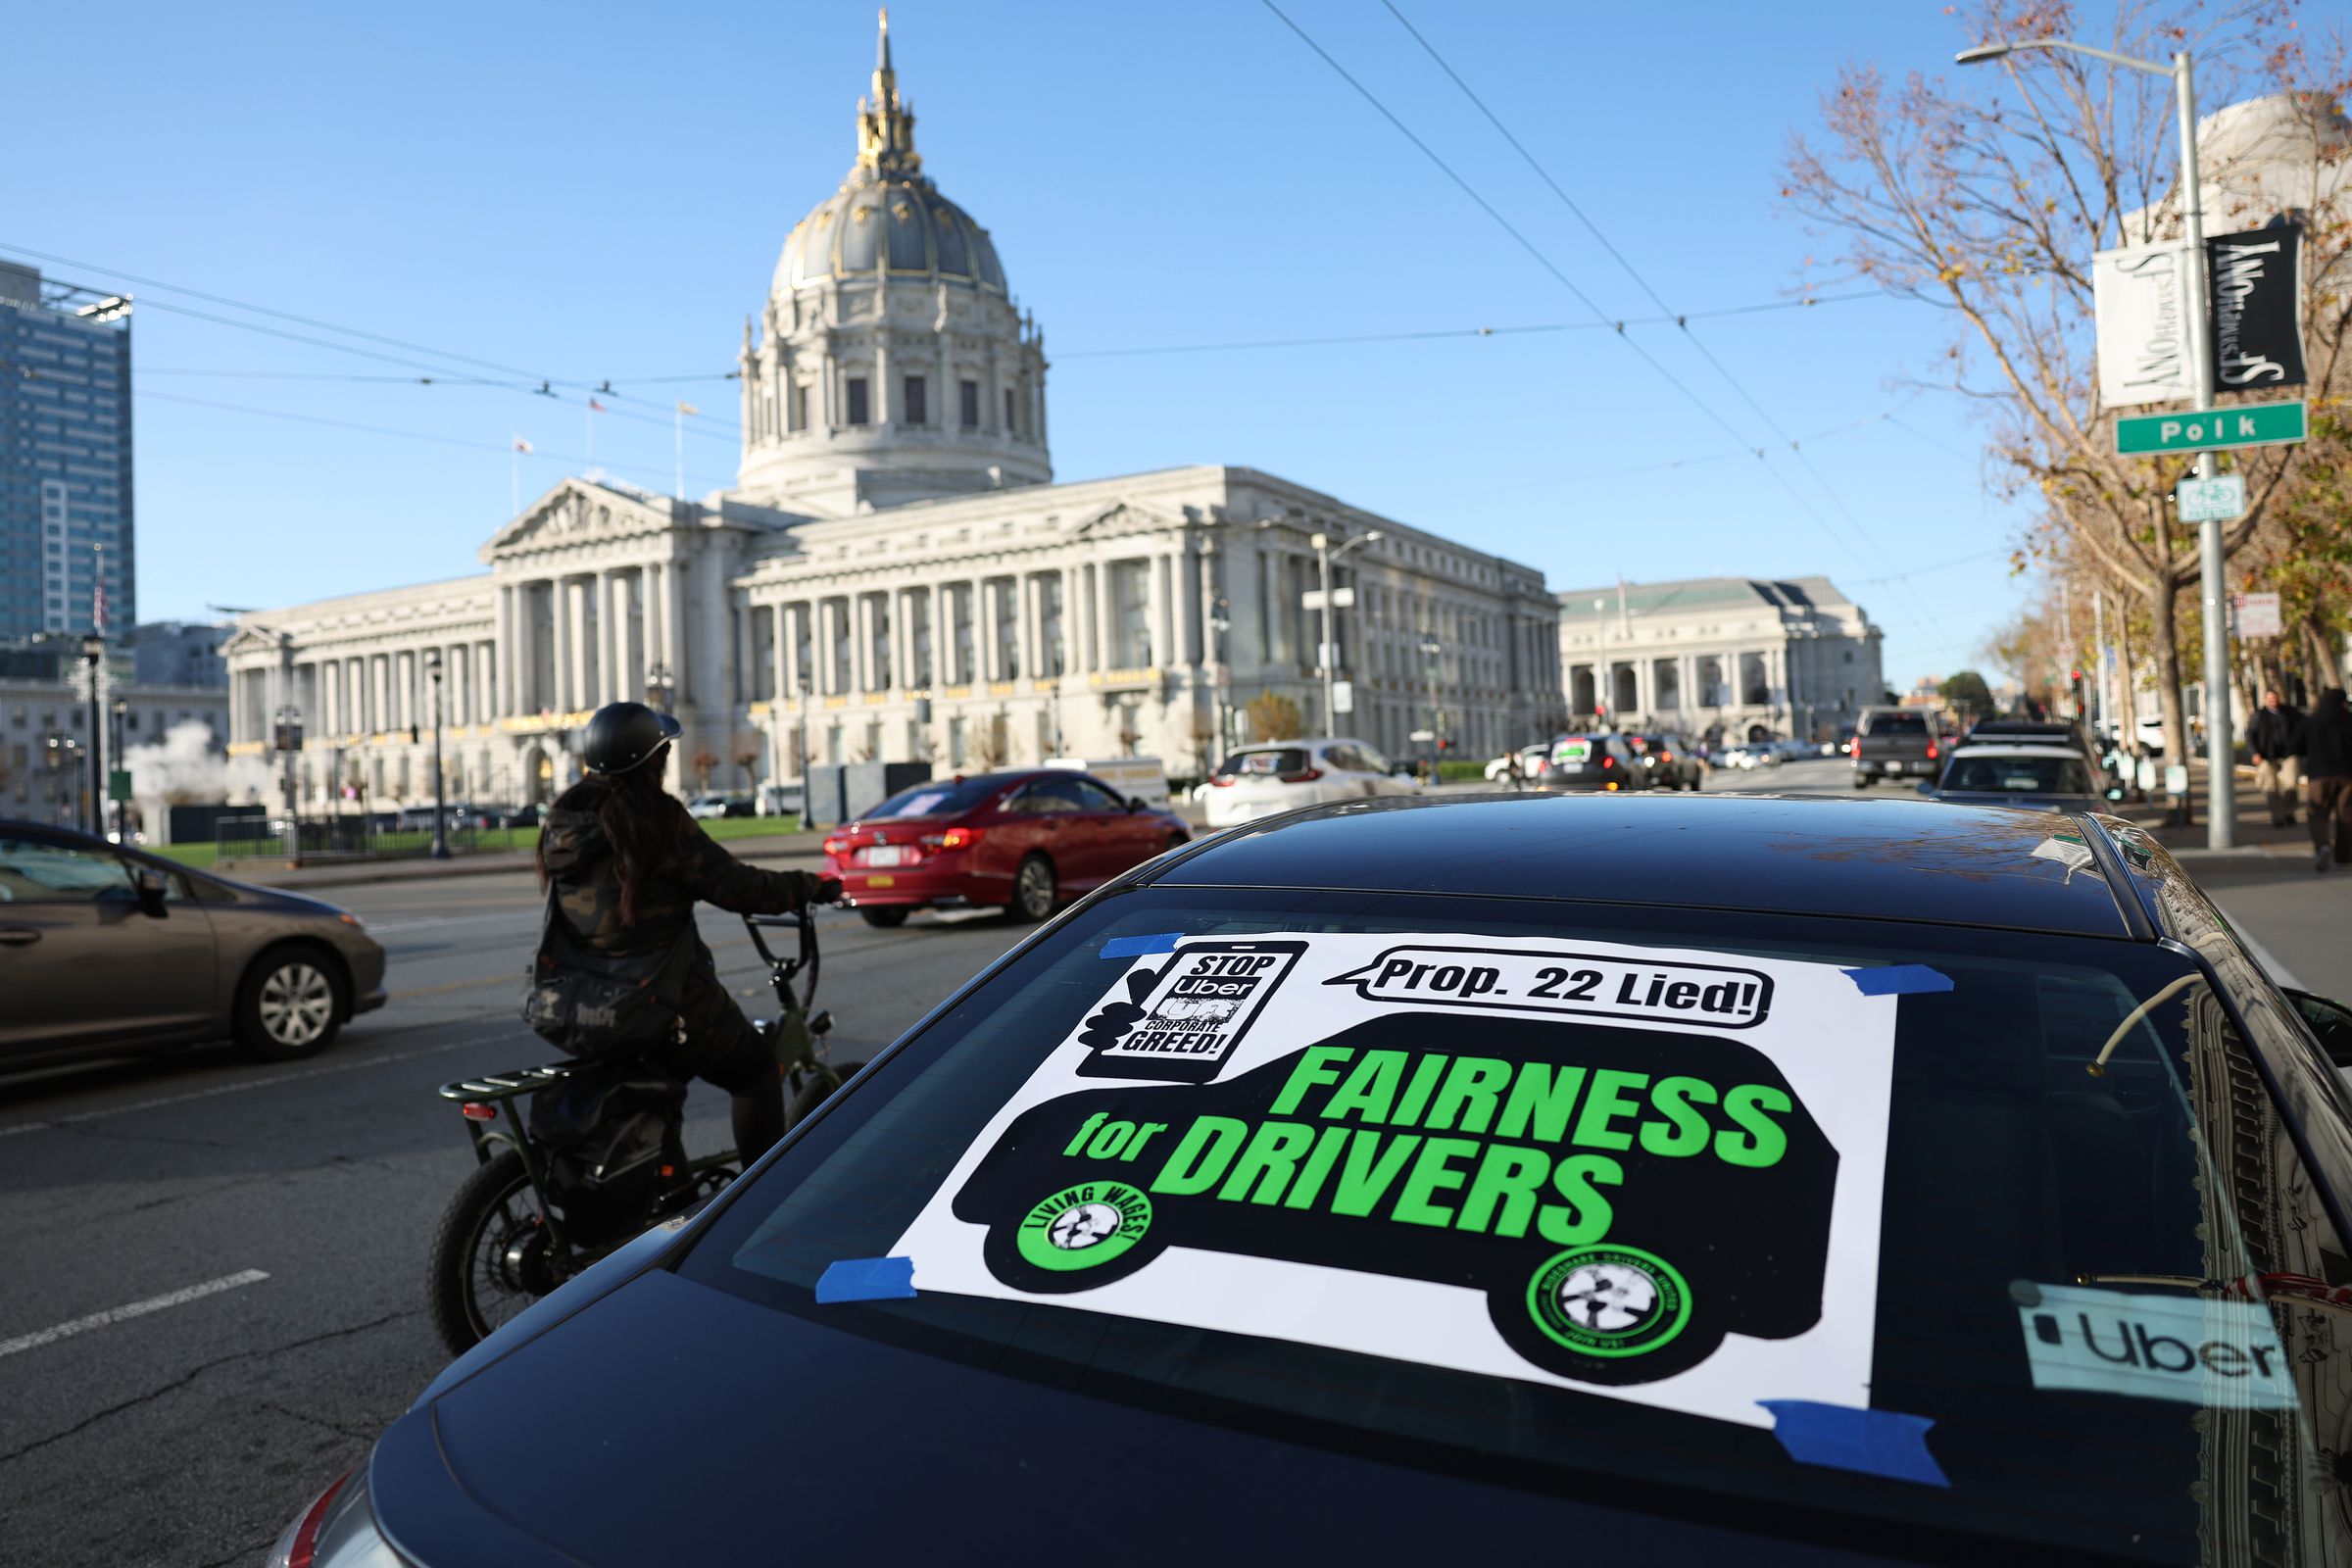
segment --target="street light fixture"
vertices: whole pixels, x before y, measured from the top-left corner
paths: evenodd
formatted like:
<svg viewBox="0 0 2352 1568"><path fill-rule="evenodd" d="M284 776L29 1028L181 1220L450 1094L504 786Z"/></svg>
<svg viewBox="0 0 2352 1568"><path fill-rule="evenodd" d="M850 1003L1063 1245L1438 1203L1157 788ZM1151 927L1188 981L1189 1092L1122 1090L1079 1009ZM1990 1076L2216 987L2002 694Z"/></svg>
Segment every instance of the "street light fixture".
<svg viewBox="0 0 2352 1568"><path fill-rule="evenodd" d="M446 829L446 782L443 760L443 662L439 649L429 649L426 655L425 665L432 691L433 775L434 817L429 858L446 859L451 858Z"/></svg>
<svg viewBox="0 0 2352 1568"><path fill-rule="evenodd" d="M1333 546L1327 533L1320 531L1313 534L1310 542L1317 555L1320 592L1321 619L1320 670L1324 697L1324 719L1329 733L1337 734L1336 676L1337 650L1333 639L1334 617L1331 578L1331 563L1350 550L1384 538L1383 530L1373 529Z"/></svg>
<svg viewBox="0 0 2352 1568"><path fill-rule="evenodd" d="M2189 283L2186 298L2197 409L2212 410L2216 397L2211 322L2205 270L2192 57L2185 51L2175 54L2170 67L2063 39L2034 39L1984 44L1958 53L1955 62L1966 65L2001 59L2019 50L2050 50L2077 53L2116 66L2173 79L2180 148L2183 243L2187 252ZM2215 517L2200 525L2200 569L2204 631L2204 674L2209 780L2208 848L2220 850L2234 847L2235 801L2223 521ZM2197 455L2196 476L2208 480L2216 476L2217 459L2210 449Z"/></svg>

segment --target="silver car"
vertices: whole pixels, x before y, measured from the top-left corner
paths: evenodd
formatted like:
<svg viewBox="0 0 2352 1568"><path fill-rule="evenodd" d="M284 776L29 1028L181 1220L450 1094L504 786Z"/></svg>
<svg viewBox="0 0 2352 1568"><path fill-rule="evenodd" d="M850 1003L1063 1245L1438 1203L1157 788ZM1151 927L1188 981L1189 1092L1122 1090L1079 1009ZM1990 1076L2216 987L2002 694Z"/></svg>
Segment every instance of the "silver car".
<svg viewBox="0 0 2352 1568"><path fill-rule="evenodd" d="M297 1059L324 1050L348 1018L383 1004L384 952L355 916L323 902L212 876L72 830L0 820L0 1070L228 1037L256 1059Z"/></svg>

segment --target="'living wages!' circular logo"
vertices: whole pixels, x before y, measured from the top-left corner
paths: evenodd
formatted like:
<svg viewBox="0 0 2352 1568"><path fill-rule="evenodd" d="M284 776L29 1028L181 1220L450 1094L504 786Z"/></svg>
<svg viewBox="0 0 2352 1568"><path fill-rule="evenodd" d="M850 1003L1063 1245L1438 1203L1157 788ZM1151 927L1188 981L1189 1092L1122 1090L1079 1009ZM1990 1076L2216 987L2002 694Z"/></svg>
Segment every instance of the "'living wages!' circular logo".
<svg viewBox="0 0 2352 1568"><path fill-rule="evenodd" d="M1627 1246L1600 1246L1576 1249L1556 1254L1538 1269L1529 1282L1527 1307L1540 1329L1556 1343L1579 1353L1602 1357L1636 1356L1665 1346L1681 1332L1690 1316L1690 1291L1679 1272L1655 1254Z"/></svg>
<svg viewBox="0 0 2352 1568"><path fill-rule="evenodd" d="M1088 1269L1112 1261L1135 1246L1150 1227L1152 1215L1151 1200L1139 1189L1117 1181L1094 1181L1065 1188L1030 1207L1017 1230L1016 1246L1021 1258L1038 1267L1058 1272Z"/></svg>

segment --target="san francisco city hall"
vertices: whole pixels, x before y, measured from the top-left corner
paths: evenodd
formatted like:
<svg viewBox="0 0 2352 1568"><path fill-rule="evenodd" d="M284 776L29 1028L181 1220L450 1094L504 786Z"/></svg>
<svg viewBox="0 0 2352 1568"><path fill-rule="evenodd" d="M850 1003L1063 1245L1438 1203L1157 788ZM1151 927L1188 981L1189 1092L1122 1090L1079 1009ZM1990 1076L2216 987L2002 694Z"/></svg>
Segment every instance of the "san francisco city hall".
<svg viewBox="0 0 2352 1568"><path fill-rule="evenodd" d="M232 753L265 753L279 710L296 710L307 735L295 773L306 809L357 792L376 806L431 798L431 665L440 667L451 800L543 801L576 776L579 735L595 707L622 698L662 702L683 721L674 781L692 784L701 756L715 787L799 777L806 754L816 762L923 759L959 771L1064 757L1159 756L1173 774L1198 774L1250 727L1244 705L1267 690L1298 703L1309 733L1350 733L1402 757L1425 729L1479 757L1544 732L1562 715L1558 611L1539 572L1250 468L1205 466L1068 483L1052 481L1043 333L1013 303L991 236L923 174L884 33L869 97L858 104L856 167L787 236L764 308L739 352L743 442L736 489L694 501L593 476L566 478L501 527L479 552L487 573L245 614L229 641ZM1314 535L1333 549L1377 529L1332 567L1353 603L1335 612L1336 670L1352 693L1352 711L1324 713Z"/></svg>

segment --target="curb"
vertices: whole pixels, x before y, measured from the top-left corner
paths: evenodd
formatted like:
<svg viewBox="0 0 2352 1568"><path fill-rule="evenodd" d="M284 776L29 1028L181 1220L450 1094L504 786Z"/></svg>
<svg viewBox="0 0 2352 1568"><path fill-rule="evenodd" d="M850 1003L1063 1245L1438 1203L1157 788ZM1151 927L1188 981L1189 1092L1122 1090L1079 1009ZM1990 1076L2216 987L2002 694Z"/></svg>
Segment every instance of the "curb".
<svg viewBox="0 0 2352 1568"><path fill-rule="evenodd" d="M232 870L218 870L216 874L240 882L296 893L310 889L338 888L411 882L431 882L450 878L536 872L535 858L521 852L497 852L494 858L462 857L430 869L410 869L416 860L366 862L317 876L280 867L275 876L300 878L296 880L275 880L270 875L251 875ZM786 860L822 861L821 849L794 847L732 851L736 858L748 861Z"/></svg>

